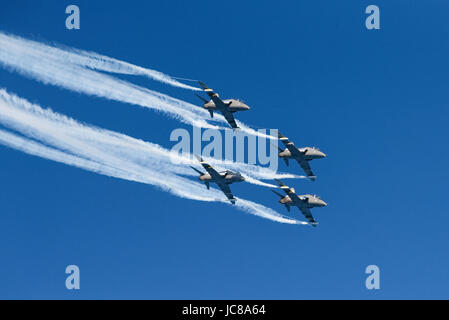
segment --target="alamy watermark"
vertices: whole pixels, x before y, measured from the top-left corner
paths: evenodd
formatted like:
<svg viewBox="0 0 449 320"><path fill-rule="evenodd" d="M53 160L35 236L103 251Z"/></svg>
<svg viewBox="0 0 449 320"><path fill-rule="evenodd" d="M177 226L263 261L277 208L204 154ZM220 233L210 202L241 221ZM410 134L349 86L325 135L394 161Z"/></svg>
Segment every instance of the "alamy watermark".
<svg viewBox="0 0 449 320"><path fill-rule="evenodd" d="M365 12L365 13L370 15L365 19L365 25L368 30L374 30L372 29L379 30L380 28L380 10L378 6L374 5L370 5L366 7Z"/></svg>
<svg viewBox="0 0 449 320"><path fill-rule="evenodd" d="M66 7L66 14L70 15L66 18L65 25L68 30L70 30L74 29L79 30L80 28L80 10L78 6L74 5L70 5Z"/></svg>
<svg viewBox="0 0 449 320"><path fill-rule="evenodd" d="M80 288L80 270L78 266L74 265L70 265L66 267L65 273L70 275L66 277L65 285L68 290L79 290Z"/></svg>
<svg viewBox="0 0 449 320"><path fill-rule="evenodd" d="M374 289L379 290L380 288L380 270L378 266L376 265L370 265L366 267L365 272L365 273L370 275L365 279L365 285L368 290L372 290Z"/></svg>
<svg viewBox="0 0 449 320"><path fill-rule="evenodd" d="M223 135L222 131L215 129L204 129L193 127L192 135L188 130L180 128L173 130L170 135L170 141L177 142L171 149L171 153L170 158L173 163L179 163L179 154L190 158L194 153L206 157L212 157L216 159L233 161L251 164L258 164L264 166L268 166L272 171L277 171L278 165L277 129L269 129L271 130L262 129L258 130L256 134L252 134L239 130L234 131L230 130L225 130ZM274 137L271 139L267 136Z"/></svg>

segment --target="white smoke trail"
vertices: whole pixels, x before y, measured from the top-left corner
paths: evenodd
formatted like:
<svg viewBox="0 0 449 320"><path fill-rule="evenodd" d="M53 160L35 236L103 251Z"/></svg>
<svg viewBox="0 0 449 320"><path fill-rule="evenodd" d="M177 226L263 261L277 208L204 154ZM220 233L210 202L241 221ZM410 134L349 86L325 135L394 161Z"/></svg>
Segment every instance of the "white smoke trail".
<svg viewBox="0 0 449 320"><path fill-rule="evenodd" d="M179 86L183 85L166 75L147 69L140 70L139 67L121 61L95 54L72 49L65 50L0 32L0 64L21 74L44 83L61 87L76 92L149 108L161 112L187 124L202 128L221 129L229 128L223 116L218 114L213 120L224 125L212 125L205 120L209 118L209 113L204 109L164 94L141 87L115 77L91 70L96 69L104 71L127 73L140 71L156 80ZM261 133L239 122L242 131L265 138L274 139L274 137Z"/></svg>
<svg viewBox="0 0 449 320"><path fill-rule="evenodd" d="M94 69L112 73L117 73L121 74L145 76L154 80L158 81L177 87L197 91L201 91L201 89L199 88L184 84L171 77L170 76L158 71L134 65L133 64L92 52L74 49L67 49L64 51L57 49L61 51L57 53L61 55L66 55L66 58L74 63Z"/></svg>
<svg viewBox="0 0 449 320"><path fill-rule="evenodd" d="M175 171L179 174L192 175L193 171L187 165L198 166L198 161L187 155L181 155L170 151L158 145L106 130L80 124L74 120L41 108L13 95L8 94L5 90L0 89L0 98L5 102L1 115L1 121L14 129L26 132L32 138L50 141L61 149L66 150L73 150L75 146L81 151L94 143L98 144L95 150L112 153L130 158L135 162L147 164L149 153L159 162L169 163L170 171ZM204 158L218 169L226 169L238 171L248 177L248 182L268 186L268 185L256 179L265 179L306 178L303 176L299 176L283 173L277 173L271 169L243 163L235 163L231 161ZM85 141L88 145L80 145L80 141Z"/></svg>
<svg viewBox="0 0 449 320"><path fill-rule="evenodd" d="M55 113L50 110L45 110L16 96L8 94L5 90L0 90L0 123L28 137L24 138L2 130L0 136L0 143L4 144L24 152L110 176L153 185L181 197L195 200L228 202L221 192L215 189L207 190L200 184L179 176L187 170L183 166L170 163L167 158L167 151L159 146L151 144L117 133L81 124L72 119ZM284 223L299 224L304 223L287 217L261 205L240 198L235 206L240 209L265 218ZM139 149L139 145L146 145L145 151L135 156L134 151Z"/></svg>
<svg viewBox="0 0 449 320"><path fill-rule="evenodd" d="M0 144L2 144L29 154L69 165L108 176L142 183L154 185L153 179L148 179L146 175L137 175L99 163L62 152L33 141L5 131L0 129ZM292 219L279 214L271 209L250 201L239 198L235 206L246 212L277 222L289 224L298 224L307 225L308 223ZM198 197L198 194L188 193L176 194L182 197L202 201L219 201L227 203L227 201L219 198L223 197L216 190L212 189L208 191L215 192L215 197ZM192 189L192 185L188 185L190 191L199 192L200 196L204 191L199 188ZM180 180L175 182L179 184ZM153 173L146 173L147 175Z"/></svg>
<svg viewBox="0 0 449 320"><path fill-rule="evenodd" d="M282 216L284 215L279 216L280 214L275 211L260 204L246 200L238 198L239 199L236 203L237 206L249 213L257 212L259 216L269 219L274 215L278 222L291 224L306 225L310 225L309 223L302 221L292 219L288 217Z"/></svg>
<svg viewBox="0 0 449 320"><path fill-rule="evenodd" d="M207 111L192 104L171 97L89 69L65 59L66 55L59 55L60 50L32 41L22 39L18 37L10 36L0 32L0 63L9 68L33 79L77 92L149 108L162 112L174 118L197 127L220 129L225 128L209 124L205 120L209 115Z"/></svg>
<svg viewBox="0 0 449 320"><path fill-rule="evenodd" d="M272 188L277 188L278 186L272 184L266 183L256 179L250 177L245 175L243 175L245 179L246 182L253 184L267 187Z"/></svg>
<svg viewBox="0 0 449 320"><path fill-rule="evenodd" d="M14 43L31 52L39 52L42 56L46 56L63 63L72 64L107 72L131 75L142 75L154 80L158 81L177 87L196 91L200 91L200 88L194 87L181 83L175 79L161 72L154 70L145 68L92 52L59 46L52 46L10 35L0 33L0 36L11 44Z"/></svg>

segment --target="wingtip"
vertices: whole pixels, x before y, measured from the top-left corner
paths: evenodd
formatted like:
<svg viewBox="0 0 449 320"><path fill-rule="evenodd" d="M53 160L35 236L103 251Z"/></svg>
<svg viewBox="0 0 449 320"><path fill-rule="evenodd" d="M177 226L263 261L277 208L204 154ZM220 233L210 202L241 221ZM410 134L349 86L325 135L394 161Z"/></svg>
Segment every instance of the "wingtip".
<svg viewBox="0 0 449 320"><path fill-rule="evenodd" d="M198 80L199 85L205 90L206 89L208 89L207 85L203 82Z"/></svg>
<svg viewBox="0 0 449 320"><path fill-rule="evenodd" d="M280 185L283 185L283 182L280 180L275 178L274 180Z"/></svg>

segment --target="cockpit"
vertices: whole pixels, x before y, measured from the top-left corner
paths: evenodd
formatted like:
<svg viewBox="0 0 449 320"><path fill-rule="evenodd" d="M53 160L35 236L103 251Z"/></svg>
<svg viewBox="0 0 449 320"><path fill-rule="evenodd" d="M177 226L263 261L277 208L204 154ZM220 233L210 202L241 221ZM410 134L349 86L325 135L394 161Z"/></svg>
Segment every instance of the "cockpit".
<svg viewBox="0 0 449 320"><path fill-rule="evenodd" d="M226 170L224 171L219 172L222 174L231 175L241 175L237 173L230 170Z"/></svg>

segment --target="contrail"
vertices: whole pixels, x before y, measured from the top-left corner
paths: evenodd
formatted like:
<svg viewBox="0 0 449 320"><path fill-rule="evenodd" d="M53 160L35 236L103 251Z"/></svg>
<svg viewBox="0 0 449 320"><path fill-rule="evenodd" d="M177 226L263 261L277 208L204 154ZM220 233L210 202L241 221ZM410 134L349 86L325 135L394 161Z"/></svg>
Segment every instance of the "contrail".
<svg viewBox="0 0 449 320"><path fill-rule="evenodd" d="M158 71L137 66L127 62L122 61L92 52L72 48L61 46L53 46L38 42L29 40L14 36L5 34L0 32L0 37L12 44L14 43L22 48L46 57L65 63L77 65L97 70L113 73L132 75L138 75L145 76L151 79L177 87L197 91L202 89L181 83L168 75Z"/></svg>
<svg viewBox="0 0 449 320"><path fill-rule="evenodd" d="M224 125L215 125L208 123L209 113L204 109L184 101L169 96L93 70L112 71L124 73L139 69L139 67L110 58L95 54L72 49L65 50L0 32L0 63L9 69L41 82L64 88L76 92L148 108L158 111L187 124L202 128L221 129L227 129L227 123L223 116L218 114L213 121L222 123ZM153 79L174 85L176 83L181 84L168 76L161 73L152 73L147 69L146 74L153 74ZM252 129L242 123L238 122L242 131L258 136L271 139L275 138Z"/></svg>
<svg viewBox="0 0 449 320"><path fill-rule="evenodd" d="M57 53L61 55L66 55L66 58L74 63L98 70L113 73L132 75L139 75L177 87L197 91L201 91L201 89L199 88L184 84L171 77L168 75L158 71L134 65L133 64L92 52L75 49L67 49L65 51L55 48L61 51ZM70 50L75 53L76 54L71 53Z"/></svg>
<svg viewBox="0 0 449 320"><path fill-rule="evenodd" d="M219 129L219 127L208 124L205 120L208 115L207 111L185 102L171 97L92 70L64 59L64 55L58 55L59 50L55 51L54 48L35 42L4 34L0 32L0 63L8 68L41 82L57 86L80 93L132 104L153 109L164 113L185 123L199 127Z"/></svg>
<svg viewBox="0 0 449 320"><path fill-rule="evenodd" d="M175 171L179 174L192 175L193 171L187 165L198 165L197 160L188 155L182 155L164 148L156 144L150 143L121 134L115 132L84 125L50 110L45 110L11 94L0 88L0 98L4 103L0 116L0 121L10 127L22 132L35 139L49 141L63 150L73 151L75 147L81 152L94 144L97 152L101 151L127 157L138 163L149 165L149 155L159 163L164 163L171 172ZM271 169L243 163L237 163L226 160L219 160L205 156L205 160L211 163L218 169L227 169L237 171L250 178L247 182L268 186L257 179L268 179L303 178L305 177L284 173L277 173ZM86 142L87 146L79 144L81 141Z"/></svg>
<svg viewBox="0 0 449 320"><path fill-rule="evenodd" d="M215 189L206 190L203 185L181 176L187 169L180 165L173 165L167 158L167 150L157 145L144 142L122 134L78 123L77 121L36 105L0 89L0 123L22 135L0 130L0 143L33 155L56 161L109 176L152 185L180 197L194 200L228 202L222 193ZM238 199L236 207L244 211L278 222L294 224L308 224L285 216L265 206L243 199ZM142 145L146 147L140 152L134 152L139 150Z"/></svg>
<svg viewBox="0 0 449 320"><path fill-rule="evenodd" d="M250 183L253 184L268 187L273 188L277 188L278 186L272 184L266 183L262 181L252 178L248 176L243 175L245 179L245 181Z"/></svg>

